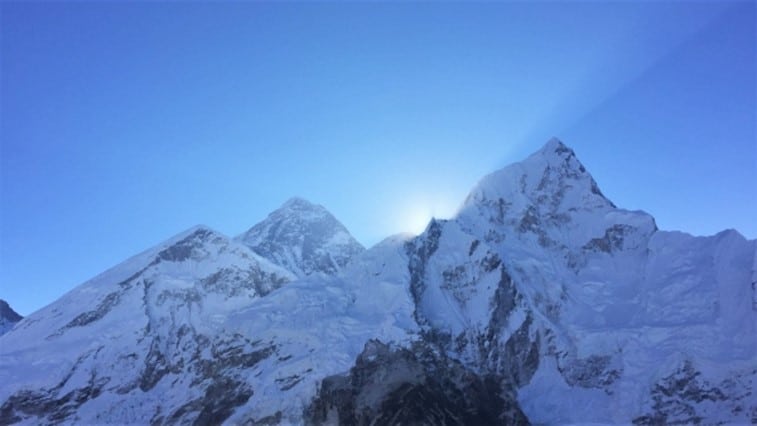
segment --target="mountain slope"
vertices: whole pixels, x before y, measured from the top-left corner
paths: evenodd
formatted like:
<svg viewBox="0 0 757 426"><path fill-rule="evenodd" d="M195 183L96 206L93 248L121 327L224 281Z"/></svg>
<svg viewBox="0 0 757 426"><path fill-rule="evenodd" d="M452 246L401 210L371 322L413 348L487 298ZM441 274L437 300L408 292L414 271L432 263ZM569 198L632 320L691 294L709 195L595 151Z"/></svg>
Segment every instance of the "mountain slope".
<svg viewBox="0 0 757 426"><path fill-rule="evenodd" d="M235 368L242 368L275 351L270 345L228 335L219 327L228 312L240 307L294 279L293 275L257 256L247 248L205 227L196 227L134 257L76 288L54 303L22 320L15 329L0 338L0 423L6 424L22 420L47 423L63 420L78 423L137 423L175 421L221 415L250 394L243 388L231 390L225 403L233 405L205 406L199 403L216 389L233 388Z"/></svg>
<svg viewBox="0 0 757 426"><path fill-rule="evenodd" d="M323 207L299 198L292 198L262 221L237 238L259 255L291 271L301 278L316 273L335 274L345 266L352 257L362 252L364 248L354 239L346 228Z"/></svg>
<svg viewBox="0 0 757 426"><path fill-rule="evenodd" d="M6 301L0 299L0 335L4 334L14 327L14 325L20 321L23 317L21 316L12 309Z"/></svg>

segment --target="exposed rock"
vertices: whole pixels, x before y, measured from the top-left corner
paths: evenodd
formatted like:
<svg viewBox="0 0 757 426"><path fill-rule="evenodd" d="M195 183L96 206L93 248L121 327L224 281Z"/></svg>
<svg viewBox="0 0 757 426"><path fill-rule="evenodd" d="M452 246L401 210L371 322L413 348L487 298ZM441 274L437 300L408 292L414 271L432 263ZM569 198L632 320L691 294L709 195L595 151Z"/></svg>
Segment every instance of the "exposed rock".
<svg viewBox="0 0 757 426"><path fill-rule="evenodd" d="M512 394L501 392L501 378L492 375L480 376L468 370L460 363L444 356L420 344L410 350L402 348L393 348L378 341L369 341L348 375L327 377L323 382L317 396L305 413L306 423L316 425L328 424L357 425L433 424L444 425L493 424L528 424L527 420L520 410Z"/></svg>
<svg viewBox="0 0 757 426"><path fill-rule="evenodd" d="M609 394L611 393L610 386L619 378L622 373L622 367L613 368L613 359L611 355L592 355L585 358L575 359L566 363L563 365L558 361L558 369L565 379L567 383L573 386L578 386L586 388L597 388L602 389Z"/></svg>
<svg viewBox="0 0 757 426"><path fill-rule="evenodd" d="M0 299L0 321L6 321L10 323L15 323L20 321L23 317L13 310L8 303L4 300Z"/></svg>
<svg viewBox="0 0 757 426"><path fill-rule="evenodd" d="M757 375L757 370L752 370L743 377L737 376L723 381L717 386L712 385L709 380L702 377L702 373L696 369L691 361L687 360L675 372L659 381L651 391L650 395L652 403L650 412L634 419L632 423L641 425L676 424L695 424L708 423L706 412L702 411L704 406L703 402L708 401L714 404L729 406L732 412L736 414L743 412L751 413L752 423L757 417L757 403L754 398L752 386Z"/></svg>
<svg viewBox="0 0 757 426"><path fill-rule="evenodd" d="M634 228L628 225L616 224L606 230L604 236L600 238L595 238L588 242L583 248L586 250L598 251L608 253L624 249L624 236L630 233Z"/></svg>

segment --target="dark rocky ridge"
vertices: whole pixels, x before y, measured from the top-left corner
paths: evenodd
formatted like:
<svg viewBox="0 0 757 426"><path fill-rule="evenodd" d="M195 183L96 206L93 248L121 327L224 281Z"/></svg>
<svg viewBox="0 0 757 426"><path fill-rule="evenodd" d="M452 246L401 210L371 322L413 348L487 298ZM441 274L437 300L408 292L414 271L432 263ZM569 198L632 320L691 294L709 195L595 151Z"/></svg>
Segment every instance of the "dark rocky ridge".
<svg viewBox="0 0 757 426"><path fill-rule="evenodd" d="M4 319L10 322L17 322L24 318L14 311L10 306L5 300L0 299L0 318Z"/></svg>
<svg viewBox="0 0 757 426"><path fill-rule="evenodd" d="M386 425L409 424L457 425L528 424L528 420L518 407L513 393L502 391L503 378L495 375L480 375L464 367L460 362L450 358L421 342L409 349L392 347L376 340L368 342L348 375L327 377L323 381L317 396L305 412L306 425Z"/></svg>
<svg viewBox="0 0 757 426"><path fill-rule="evenodd" d="M23 319L23 317L13 310L7 302L1 299L0 300L0 336L12 329L17 323Z"/></svg>

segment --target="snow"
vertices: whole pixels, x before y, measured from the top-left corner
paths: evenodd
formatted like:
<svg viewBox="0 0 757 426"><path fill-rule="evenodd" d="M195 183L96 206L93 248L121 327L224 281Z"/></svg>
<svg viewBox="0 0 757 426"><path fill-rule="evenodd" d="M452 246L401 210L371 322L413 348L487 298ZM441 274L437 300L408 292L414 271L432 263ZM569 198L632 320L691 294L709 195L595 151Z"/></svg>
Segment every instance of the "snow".
<svg viewBox="0 0 757 426"><path fill-rule="evenodd" d="M103 364L92 357L105 358L110 372L120 381L127 382L134 373L132 368L117 361L122 355L141 351L143 335L149 326L155 328L170 327L182 322L191 322L199 329L210 329L215 322L206 320L246 305L257 294L220 294L202 287L202 280L218 270L260 270L265 274L285 280L294 279L292 274L260 258L244 246L204 227L195 227L180 234L159 245L132 258L72 290L56 302L25 318L14 331L4 335L0 341L0 383L6 384L0 388L0 400L4 400L19 388L51 388L73 370L76 374L65 381L66 386L78 386L76 379L80 373L86 375L86 371L75 367L79 365ZM189 238L196 245L190 259L178 262L160 259L161 253ZM109 306L98 320L78 326L66 326L76 322L84 310L96 311L99 306ZM176 306L159 300L173 296L192 295L194 291L200 295L194 305L192 298ZM18 365L33 365L35 368L17 368Z"/></svg>
<svg viewBox="0 0 757 426"><path fill-rule="evenodd" d="M246 245L261 256L301 277L305 277L315 273L334 275L344 268L352 257L362 252L364 248L354 239L342 224L323 207L295 197L287 201L278 209L273 212L263 221L236 238L236 240Z"/></svg>
<svg viewBox="0 0 757 426"><path fill-rule="evenodd" d="M613 400L601 390L595 389L576 388L567 384L557 369L554 358L546 358L529 384L519 390L519 398L522 408L532 423L537 424L570 424L577 423L586 424L588 419L592 419L590 423L606 424L627 421L628 417L622 416L614 417L611 410Z"/></svg>
<svg viewBox="0 0 757 426"><path fill-rule="evenodd" d="M364 347L365 342L373 338L405 344L413 340L417 327L413 318L414 305L405 284L407 274L406 261L402 248L405 241L401 237L386 240L360 255L347 272L338 277L314 276L289 284L258 300L228 318L226 328L279 345L279 363L265 365L256 375L256 392L246 405L237 410L238 416L229 419L229 423L241 422L250 411L261 417L280 411L286 413L288 421L297 422L305 406L315 394L319 381L324 377L348 370ZM282 392L278 379L295 376L303 378L293 387ZM373 259L381 259L381 264L373 263Z"/></svg>

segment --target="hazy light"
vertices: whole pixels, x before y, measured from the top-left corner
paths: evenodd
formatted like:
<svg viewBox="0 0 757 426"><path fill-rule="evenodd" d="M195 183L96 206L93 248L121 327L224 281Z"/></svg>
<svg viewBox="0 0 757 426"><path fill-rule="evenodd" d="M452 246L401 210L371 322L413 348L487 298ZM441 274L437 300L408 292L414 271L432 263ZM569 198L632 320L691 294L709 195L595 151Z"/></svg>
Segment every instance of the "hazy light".
<svg viewBox="0 0 757 426"><path fill-rule="evenodd" d="M432 218L441 219L448 219L454 217L460 200L452 200L452 195L448 196L444 193L438 194L427 194L410 199L403 203L403 208L397 212L397 216L393 225L396 231L395 233L408 232L417 235L423 232Z"/></svg>
<svg viewBox="0 0 757 426"><path fill-rule="evenodd" d="M432 216L431 210L426 206L419 205L411 207L406 213L407 217L403 221L402 226L404 227L403 231L413 233L411 234L417 235L421 233L426 227Z"/></svg>

